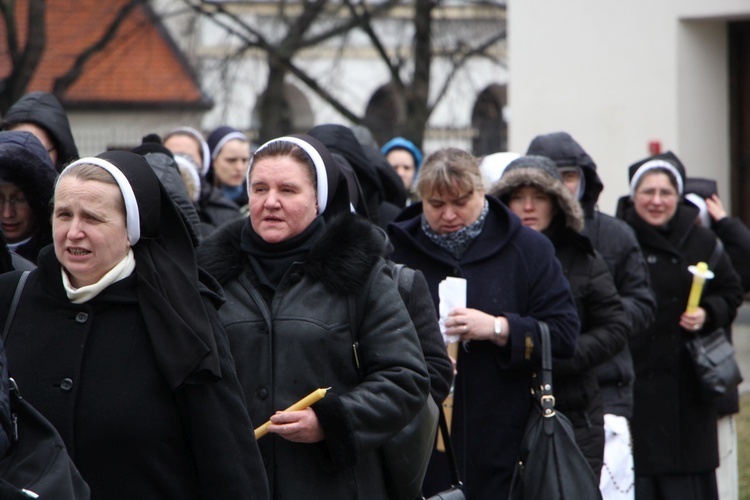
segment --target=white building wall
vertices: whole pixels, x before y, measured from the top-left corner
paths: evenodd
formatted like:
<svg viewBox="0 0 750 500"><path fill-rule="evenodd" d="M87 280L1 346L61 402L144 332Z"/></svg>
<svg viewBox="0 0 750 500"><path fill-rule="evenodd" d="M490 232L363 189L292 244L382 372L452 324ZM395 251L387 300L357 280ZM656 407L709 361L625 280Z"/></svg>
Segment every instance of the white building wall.
<svg viewBox="0 0 750 500"><path fill-rule="evenodd" d="M136 111L69 111L68 116L80 156L93 156L114 147L131 147L141 144L142 137L150 133L156 133L163 136L167 132L175 127L184 125L196 127L200 127L201 112L159 111L150 112Z"/></svg>
<svg viewBox="0 0 750 500"><path fill-rule="evenodd" d="M595 0L510 0L508 10L510 149L522 153L536 134L567 130L589 153L597 164L605 189L600 198L600 210L613 214L617 198L627 193L627 165L649 155L648 144L650 140L660 140L663 150L673 150L685 164L689 175L718 178L721 196L729 203L728 85L727 81L726 20L750 16L750 3L745 0L677 0L614 2Z"/></svg>

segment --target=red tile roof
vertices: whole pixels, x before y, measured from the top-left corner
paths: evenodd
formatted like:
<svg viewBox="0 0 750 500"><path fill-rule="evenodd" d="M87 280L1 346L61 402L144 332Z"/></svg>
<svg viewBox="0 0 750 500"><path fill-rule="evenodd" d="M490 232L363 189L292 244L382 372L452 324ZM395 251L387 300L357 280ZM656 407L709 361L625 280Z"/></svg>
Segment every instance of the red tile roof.
<svg viewBox="0 0 750 500"><path fill-rule="evenodd" d="M88 60L81 75L68 89L61 98L67 107L87 108L104 106L133 108L156 105L206 108L211 104L203 93L183 56L155 19L153 12L146 6L140 5L130 11L106 47ZM80 53L101 38L120 10L130 0L55 0L46 2L46 47L40 63L26 91L53 91L54 80L69 70ZM0 21L0 77L9 74L11 67L5 36L5 25ZM18 0L17 8L18 27L22 44L26 36L27 0Z"/></svg>

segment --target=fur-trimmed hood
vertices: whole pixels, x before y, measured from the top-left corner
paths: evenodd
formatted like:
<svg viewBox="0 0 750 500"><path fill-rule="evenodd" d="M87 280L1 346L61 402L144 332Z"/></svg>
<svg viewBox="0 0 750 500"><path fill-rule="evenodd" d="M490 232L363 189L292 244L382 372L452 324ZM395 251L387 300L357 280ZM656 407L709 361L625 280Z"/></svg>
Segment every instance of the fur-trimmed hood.
<svg viewBox="0 0 750 500"><path fill-rule="evenodd" d="M539 168L522 166L515 168L509 168L498 182L494 184L489 193L499 198L507 205L512 191L516 188L530 185L535 186L554 198L557 204L565 215L566 226L580 233L584 227L584 213L579 203L562 182L544 170Z"/></svg>
<svg viewBox="0 0 750 500"><path fill-rule="evenodd" d="M351 214L344 214L328 222L324 233L315 243L303 266L304 272L323 283L331 292L347 294L360 294L368 281L370 272L384 254L387 240L382 231L364 218ZM243 270L250 273L252 281L257 281L240 245L242 228L250 219L241 219L223 225L200 245L197 252L199 265L219 281L223 285L239 276Z"/></svg>

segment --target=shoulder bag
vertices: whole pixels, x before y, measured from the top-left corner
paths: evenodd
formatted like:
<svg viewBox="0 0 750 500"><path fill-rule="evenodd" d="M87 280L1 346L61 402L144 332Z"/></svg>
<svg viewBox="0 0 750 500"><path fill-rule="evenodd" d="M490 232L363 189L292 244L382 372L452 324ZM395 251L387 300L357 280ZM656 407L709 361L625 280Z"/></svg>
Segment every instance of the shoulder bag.
<svg viewBox="0 0 750 500"><path fill-rule="evenodd" d="M735 355L735 350L729 340L724 328L719 328L707 335L700 336L693 332L694 337L685 344L697 376L702 395L709 400L722 396L735 389L743 380ZM716 246L708 262L709 269L714 269L718 264L723 251L723 244L718 239Z"/></svg>
<svg viewBox="0 0 750 500"><path fill-rule="evenodd" d="M22 397L15 382L11 377L10 386L11 417L14 425L11 448L7 456L0 460L0 498L36 498L62 500L89 500L90 490L70 458L60 435L47 419ZM3 332L3 341L7 336L28 274L28 270L21 275L8 315Z"/></svg>
<svg viewBox="0 0 750 500"><path fill-rule="evenodd" d="M513 475L509 500L590 500L601 499L599 482L576 443L571 422L561 413L556 411L552 382L552 361L549 329L545 323L539 322L542 357L542 365L539 387L532 387L532 408L521 443L518 460Z"/></svg>
<svg viewBox="0 0 750 500"><path fill-rule="evenodd" d="M385 485L389 500L413 500L419 497L434 443L438 424L438 406L429 394L424 405L412 420L408 423L394 436L382 445L380 450L384 467ZM352 337L355 364L361 377L362 373L359 363L359 351L358 334L359 324L357 311L356 298L350 294L349 299L350 330ZM394 273L394 280L398 286L398 280L400 276L406 277L406 273L400 273L401 268L397 268Z"/></svg>

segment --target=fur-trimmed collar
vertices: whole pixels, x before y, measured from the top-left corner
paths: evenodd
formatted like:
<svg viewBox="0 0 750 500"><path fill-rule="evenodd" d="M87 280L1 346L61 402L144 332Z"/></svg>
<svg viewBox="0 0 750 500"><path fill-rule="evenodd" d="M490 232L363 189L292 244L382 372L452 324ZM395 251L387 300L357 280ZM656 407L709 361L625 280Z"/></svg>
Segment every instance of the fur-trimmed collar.
<svg viewBox="0 0 750 500"><path fill-rule="evenodd" d="M368 221L352 214L346 214L328 222L324 233L313 246L303 267L305 273L320 281L331 291L346 294L359 294L367 282L372 269L384 254L386 243L385 235ZM223 285L240 275L243 270L249 273L254 282L255 277L244 253L240 247L241 230L247 219L240 219L223 225L203 242L197 250L199 265L219 281Z"/></svg>
<svg viewBox="0 0 750 500"><path fill-rule="evenodd" d="M580 233L584 227L584 214L580 205L564 184L554 179L543 171L537 168L518 168L506 172L502 177L492 188L490 194L498 197L507 204L511 193L515 188L527 185L537 186L546 193L554 198L560 208L565 213L566 226Z"/></svg>

